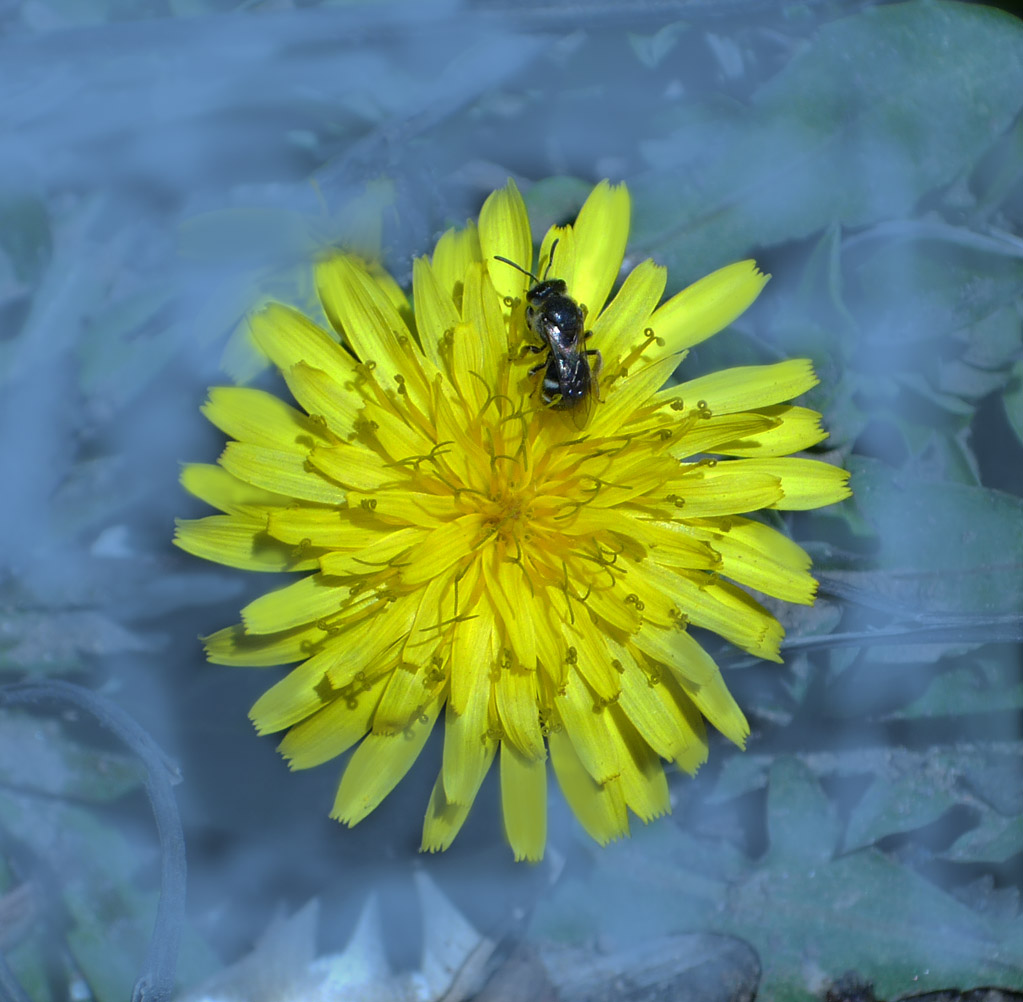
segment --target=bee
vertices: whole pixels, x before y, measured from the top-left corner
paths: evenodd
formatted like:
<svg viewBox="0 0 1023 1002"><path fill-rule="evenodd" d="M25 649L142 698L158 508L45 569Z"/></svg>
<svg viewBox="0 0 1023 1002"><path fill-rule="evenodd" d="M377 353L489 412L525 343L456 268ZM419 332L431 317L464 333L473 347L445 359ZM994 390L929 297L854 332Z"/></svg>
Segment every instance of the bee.
<svg viewBox="0 0 1023 1002"><path fill-rule="evenodd" d="M568 293L566 281L547 277L558 241L554 241L542 280L507 258L495 256L495 260L509 265L526 274L535 283L526 294L526 320L530 329L542 343L541 345L524 344L523 350L538 354L546 352L546 357L528 371L531 377L544 370L541 386L541 399L546 406L556 410L573 410L587 399L602 368L602 358L598 349L584 349L583 344L593 333L585 330L585 318L582 308ZM596 356L596 373L591 372L589 356Z"/></svg>

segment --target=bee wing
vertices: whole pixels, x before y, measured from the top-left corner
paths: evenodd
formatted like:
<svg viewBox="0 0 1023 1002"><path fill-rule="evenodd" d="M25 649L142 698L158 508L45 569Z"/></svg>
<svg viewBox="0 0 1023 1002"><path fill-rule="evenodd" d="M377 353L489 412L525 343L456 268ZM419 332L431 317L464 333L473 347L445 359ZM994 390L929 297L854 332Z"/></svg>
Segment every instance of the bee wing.
<svg viewBox="0 0 1023 1002"><path fill-rule="evenodd" d="M575 391L570 403L566 405L574 425L581 431L586 425L593 408L595 384L594 376L587 355L574 352L560 360L566 390Z"/></svg>

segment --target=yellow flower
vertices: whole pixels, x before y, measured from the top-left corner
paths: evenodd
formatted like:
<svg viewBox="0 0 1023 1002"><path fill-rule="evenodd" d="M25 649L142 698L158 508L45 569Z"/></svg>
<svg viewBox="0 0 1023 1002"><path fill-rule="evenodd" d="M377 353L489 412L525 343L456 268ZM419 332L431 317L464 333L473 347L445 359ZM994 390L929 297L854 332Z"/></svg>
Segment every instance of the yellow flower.
<svg viewBox="0 0 1023 1002"><path fill-rule="evenodd" d="M533 245L525 206L513 183L489 196L475 225L443 234L431 258L414 261L412 306L391 278L348 255L331 256L316 267L318 295L339 339L289 307L274 303L251 319L251 337L281 371L301 411L256 388L214 388L203 412L233 440L215 465L189 465L183 472L184 487L225 514L179 523L176 544L201 557L252 570L307 572L296 581L247 605L240 624L206 638L209 660L225 664L299 664L257 701L250 714L260 733L288 730L279 748L294 769L316 766L356 746L341 779L331 816L351 825L368 816L411 767L442 710L445 717L443 763L426 810L422 847L433 852L451 845L498 750L505 831L517 859L540 859L546 840L547 752L564 795L586 831L601 844L628 832L628 809L645 821L670 811L663 759L693 773L707 756L704 718L741 746L749 728L713 661L687 631L690 624L717 632L745 651L778 661L781 625L740 586L806 605L816 594L807 553L776 530L740 514L763 508L808 510L848 495L846 473L825 463L787 455L824 439L817 412L785 403L817 382L808 360L732 369L662 389L689 347L728 325L752 303L768 279L749 260L722 268L660 305L666 270L647 260L634 269L610 303L605 303L622 265L629 224L628 190L602 182L590 195L573 225L548 232L537 260L585 310L595 385L589 400L573 410L543 405L540 381L524 306L534 280L496 257L530 267Z"/></svg>

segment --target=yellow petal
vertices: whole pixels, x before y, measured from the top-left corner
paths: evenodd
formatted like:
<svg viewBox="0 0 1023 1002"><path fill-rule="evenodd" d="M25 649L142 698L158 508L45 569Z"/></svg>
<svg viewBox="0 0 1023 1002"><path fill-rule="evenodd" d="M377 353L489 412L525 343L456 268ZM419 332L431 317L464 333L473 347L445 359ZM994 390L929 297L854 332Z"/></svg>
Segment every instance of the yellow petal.
<svg viewBox="0 0 1023 1002"><path fill-rule="evenodd" d="M633 347L646 341L643 332L650 325L650 317L663 294L667 275L667 270L648 259L640 263L628 276L613 300L592 325L593 338L587 341L586 348L601 350L605 365L611 372L625 358Z"/></svg>
<svg viewBox="0 0 1023 1002"><path fill-rule="evenodd" d="M773 505L784 497L780 478L773 465L747 466L752 460L743 459L696 466L684 471L683 476L666 485L665 496L680 509L679 515L684 518L702 518L742 513Z"/></svg>
<svg viewBox="0 0 1023 1002"><path fill-rule="evenodd" d="M300 723L292 727L278 746L278 750L288 761L289 767L296 770L314 767L342 754L359 741L367 732L384 688L384 679L377 679L367 690L348 697L340 696Z"/></svg>
<svg viewBox="0 0 1023 1002"><path fill-rule="evenodd" d="M197 520L176 520L174 543L188 553L226 565L248 570L276 572L310 570L318 565L318 553L297 551L294 547L279 543L267 536L265 519L247 519L237 515L216 515Z"/></svg>
<svg viewBox="0 0 1023 1002"><path fill-rule="evenodd" d="M327 635L326 631L315 624L308 625L271 635L248 635L240 623L202 638L207 657L211 663L260 667L276 666L303 660L309 656Z"/></svg>
<svg viewBox="0 0 1023 1002"><path fill-rule="evenodd" d="M618 775L620 770L614 745L608 732L608 722L604 708L595 699L594 695L586 686L581 676L576 671L570 671L565 684L556 699L557 711L579 759L583 766L596 783L602 783Z"/></svg>
<svg viewBox="0 0 1023 1002"><path fill-rule="evenodd" d="M423 351L438 369L443 369L444 365L439 346L442 339L447 332L453 331L460 319L459 312L452 299L450 289L443 289L428 258L420 257L413 261L413 285L416 319Z"/></svg>
<svg viewBox="0 0 1023 1002"><path fill-rule="evenodd" d="M298 311L278 303L270 303L262 310L249 317L249 329L252 338L260 350L285 374L295 365L303 363L322 371L339 387L339 391L356 377L356 362L329 334Z"/></svg>
<svg viewBox="0 0 1023 1002"><path fill-rule="evenodd" d="M333 376L304 362L299 362L282 372L289 390L297 401L312 418L322 420L328 429L341 439L348 439L354 436L357 423L365 406L365 400L355 388L356 384L353 378L340 385Z"/></svg>
<svg viewBox="0 0 1023 1002"><path fill-rule="evenodd" d="M620 785L615 779L602 784L596 782L584 767L571 741L563 732L552 731L548 739L552 763L559 786L566 800L583 827L594 840L603 845L628 833L628 822L624 795Z"/></svg>
<svg viewBox="0 0 1023 1002"><path fill-rule="evenodd" d="M829 436L821 426L821 416L818 412L805 408L789 405L777 405L759 409L756 413L774 421L774 426L762 431L755 431L725 442L720 441L713 447L713 451L725 455L756 458L785 456L812 447Z"/></svg>
<svg viewBox="0 0 1023 1002"><path fill-rule="evenodd" d="M214 387L209 390L209 398L201 409L208 420L230 437L274 449L306 453L312 443L330 441L314 421L288 405L274 395L261 390L245 387Z"/></svg>
<svg viewBox="0 0 1023 1002"><path fill-rule="evenodd" d="M702 726L696 730L661 683L660 676L644 672L629 652L620 652L620 659L624 669L621 675L622 690L618 705L631 721L645 741L662 757L669 760L677 759L695 748L705 747Z"/></svg>
<svg viewBox="0 0 1023 1002"><path fill-rule="evenodd" d="M425 815L420 851L431 853L446 850L452 843L467 818L471 804L459 804L451 802L446 797L442 780L438 777L434 785Z"/></svg>
<svg viewBox="0 0 1023 1002"><path fill-rule="evenodd" d="M485 557L480 561L490 598L501 618L505 635L510 643L517 663L530 672L535 668L537 660L536 635L532 622L521 615L527 589L521 568L515 564L501 559L500 554L495 551L492 557Z"/></svg>
<svg viewBox="0 0 1023 1002"><path fill-rule="evenodd" d="M421 408L429 402L429 393L422 365L426 361L401 315L376 281L369 275L360 261L347 255L336 255L319 262L315 274L317 290L326 313L332 324L351 346L364 366L372 371L372 378L384 393L397 393L400 386L404 386Z"/></svg>
<svg viewBox="0 0 1023 1002"><path fill-rule="evenodd" d="M495 289L482 264L472 263L466 271L462 305L462 319L473 332L476 348L473 354L473 366L469 371L478 373L481 378L473 379L469 384L474 388L478 407L482 406L488 397L499 390L499 375L506 362L509 348L501 302Z"/></svg>
<svg viewBox="0 0 1023 1002"><path fill-rule="evenodd" d="M678 359L671 356L649 364L641 364L622 374L623 370L609 371L608 377L618 377L612 385L602 390L604 400L596 406L587 430L593 436L615 433L632 413L646 403L666 381L677 366Z"/></svg>
<svg viewBox="0 0 1023 1002"><path fill-rule="evenodd" d="M703 662L699 672L689 672L677 662L669 666L676 680L706 718L724 735L739 746L744 748L749 732L749 726L744 715L727 688L716 664L694 639L687 637L685 656L689 663ZM701 680L698 684L692 680L698 674Z"/></svg>
<svg viewBox="0 0 1023 1002"><path fill-rule="evenodd" d="M229 442L219 460L222 467L233 476L254 486L283 495L303 500L326 504L344 505L346 501L346 494L342 488L306 467L306 457L299 453L278 451L247 443Z"/></svg>
<svg viewBox="0 0 1023 1002"><path fill-rule="evenodd" d="M469 694L462 713L455 713L449 702L446 714L441 778L446 800L451 803L468 805L472 803L491 764L496 750L497 742L490 732L491 683L488 672L477 678Z"/></svg>
<svg viewBox="0 0 1023 1002"><path fill-rule="evenodd" d="M784 497L771 506L786 510L803 510L812 509L835 503L851 496L852 492L848 485L850 474L841 468L821 461L789 457L763 460L745 458L742 463L761 464L762 469L773 468L780 481Z"/></svg>
<svg viewBox="0 0 1023 1002"><path fill-rule="evenodd" d="M320 567L325 575L336 577L365 574L368 568L398 567L404 562L403 558L411 548L424 538L426 531L418 527L407 527L384 533L367 533L361 548L325 552L320 559Z"/></svg>
<svg viewBox="0 0 1023 1002"><path fill-rule="evenodd" d="M675 762L678 767L689 774L695 774L708 757L708 746L703 716L689 697L671 675L666 675L656 688L659 695L665 702L670 700L684 717L692 733L696 736L696 740L686 746L675 758Z"/></svg>
<svg viewBox="0 0 1023 1002"><path fill-rule="evenodd" d="M514 181L509 179L507 185L488 196L481 210L479 220L479 242L482 259L499 297L522 298L530 281L527 275L513 267L493 259L498 256L504 257L528 272L531 266L532 242L530 226L525 205Z"/></svg>
<svg viewBox="0 0 1023 1002"><path fill-rule="evenodd" d="M468 604L466 610L460 614L464 617L456 624L451 644L451 686L450 701L453 708L458 714L464 712L476 686L483 683L482 679L487 679L494 662L497 638L493 612L487 602L478 600L475 593L479 572L477 561L470 565L460 588L460 599ZM489 693L489 680L486 684Z"/></svg>
<svg viewBox="0 0 1023 1002"><path fill-rule="evenodd" d="M471 554L474 546L480 539L484 524L483 515L469 514L444 523L428 532L419 544L411 549L403 562L401 577L404 586L414 586L423 584L446 573L458 562Z"/></svg>
<svg viewBox="0 0 1023 1002"><path fill-rule="evenodd" d="M714 631L745 651L779 662L778 651L783 632L779 623L747 593L729 583L702 572L673 571L647 560L643 565L643 573L634 575L632 585L649 607L666 597L694 625ZM660 662L673 663L675 658L683 658L681 669L695 682L702 681L697 672L704 663L697 655L687 667L683 661L690 645L698 646L683 629L663 630L650 624L633 637L633 644Z"/></svg>
<svg viewBox="0 0 1023 1002"><path fill-rule="evenodd" d="M567 283L567 294L578 301L574 288L576 252L576 242L573 228L569 226L554 226L549 229L542 243L536 267L536 274L541 280L552 279L561 279Z"/></svg>
<svg viewBox="0 0 1023 1002"><path fill-rule="evenodd" d="M593 189L580 210L573 228L576 248L574 272L569 292L581 304L587 306L589 318L596 318L603 306L621 268L630 225L630 200L628 190L624 184L613 185L604 180Z"/></svg>
<svg viewBox="0 0 1023 1002"><path fill-rule="evenodd" d="M453 302L456 308L460 309L465 271L471 262L477 262L482 260L480 244L476 224L470 221L464 229L450 229L443 234L436 245L432 260L434 271L441 289Z"/></svg>
<svg viewBox="0 0 1023 1002"><path fill-rule="evenodd" d="M421 751L435 723L442 701L437 699L425 709L422 717L415 720L404 733L392 735L371 734L364 739L352 756L342 777L332 811L331 816L352 827L374 810L405 775Z"/></svg>
<svg viewBox="0 0 1023 1002"><path fill-rule="evenodd" d="M241 612L247 630L252 633L273 633L303 624L313 622L340 610L349 596L349 588L319 574L314 574L262 596L249 603Z"/></svg>
<svg viewBox="0 0 1023 1002"><path fill-rule="evenodd" d="M250 710L249 716L259 734L273 733L289 727L307 718L335 698L335 691L329 682L327 667L343 655L332 647L295 668L259 697Z"/></svg>
<svg viewBox="0 0 1023 1002"><path fill-rule="evenodd" d="M522 756L506 742L502 742L500 764L502 806L505 831L516 860L540 861L543 855L546 839L546 759Z"/></svg>
<svg viewBox="0 0 1023 1002"><path fill-rule="evenodd" d="M511 745L519 756L532 760L542 760L547 756L539 719L536 671L525 671L502 668L494 685L497 711L504 734L504 747Z"/></svg>
<svg viewBox="0 0 1023 1002"><path fill-rule="evenodd" d="M651 359L664 354L673 354L699 343L729 325L753 303L770 277L758 271L755 261L747 260L726 266L697 281L664 303L651 317L650 324L658 338L664 340L664 345L655 347L647 353Z"/></svg>
<svg viewBox="0 0 1023 1002"><path fill-rule="evenodd" d="M403 478L402 472L384 460L374 451L359 444L337 444L315 447L308 455L308 461L314 468L351 491L370 493L399 484Z"/></svg>
<svg viewBox="0 0 1023 1002"><path fill-rule="evenodd" d="M713 414L727 414L776 404L793 399L819 383L809 359L792 359L769 365L737 367L717 371L679 384L658 394L658 401L681 400L692 407L702 400Z"/></svg>
<svg viewBox="0 0 1023 1002"><path fill-rule="evenodd" d="M399 662L398 666L391 673L373 719L372 729L374 734L394 734L403 731L413 720L421 715L427 703L434 699L438 683L431 681L429 674L431 665L414 665Z"/></svg>
<svg viewBox="0 0 1023 1002"><path fill-rule="evenodd" d="M221 467L210 464L186 464L182 469L180 480L185 489L208 504L225 512L231 513L243 508L249 509L254 506L278 505L285 504L288 500L285 496L261 489L236 478Z"/></svg>
<svg viewBox="0 0 1023 1002"><path fill-rule="evenodd" d="M669 813L671 809L668 786L662 765L656 754L643 739L618 706L612 708L610 729L622 768L620 783L627 806L645 822Z"/></svg>
<svg viewBox="0 0 1023 1002"><path fill-rule="evenodd" d="M746 586L780 599L801 604L812 604L816 593L817 583L806 569L811 562L803 550L796 548L800 555L799 563L795 566L788 562L788 550L779 552L780 560L769 554L777 548L772 537L790 542L774 530L762 525L751 535L749 527L757 523L746 523L745 527L741 525L729 527L711 537L710 542L721 557L720 573Z"/></svg>
<svg viewBox="0 0 1023 1002"><path fill-rule="evenodd" d="M606 704L616 699L620 691L620 682L618 674L611 663L611 655L604 640L587 617L581 619L575 628L565 626L565 635L571 644L570 656L574 669L587 683L593 691L598 700Z"/></svg>
<svg viewBox="0 0 1023 1002"><path fill-rule="evenodd" d="M296 507L267 508L267 530L274 538L295 545L305 542L309 545L339 549L362 549L382 534L390 532L390 527L386 527L369 518L361 518L363 511L329 507Z"/></svg>
<svg viewBox="0 0 1023 1002"><path fill-rule="evenodd" d="M740 412L735 414L713 415L707 418L697 417L683 430L676 434L669 448L670 454L677 459L685 460L703 453L722 453L726 445L754 443L758 436L768 435L778 427L778 420L758 412Z"/></svg>

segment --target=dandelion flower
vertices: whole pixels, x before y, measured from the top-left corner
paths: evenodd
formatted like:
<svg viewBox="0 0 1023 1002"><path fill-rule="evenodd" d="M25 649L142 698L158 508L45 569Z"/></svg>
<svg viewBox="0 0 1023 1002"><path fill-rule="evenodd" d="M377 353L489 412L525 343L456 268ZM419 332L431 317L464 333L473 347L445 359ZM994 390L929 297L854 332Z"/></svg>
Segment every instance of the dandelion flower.
<svg viewBox="0 0 1023 1002"><path fill-rule="evenodd" d="M235 567L302 575L244 607L240 624L206 638L209 660L227 665L297 665L255 703L250 715L260 733L287 731L279 748L295 770L319 765L352 749L331 815L352 826L373 811L408 771L443 712L443 762L426 809L422 847L435 852L452 844L495 757L499 764L504 827L516 859L539 859L546 841L547 755L565 798L586 831L602 845L627 833L629 810L645 822L670 811L664 761L693 773L707 756L704 719L740 746L749 733L746 719L688 626L713 630L744 651L777 662L782 626L743 588L809 605L816 589L805 550L747 513L760 509L812 509L847 497L847 474L832 465L789 455L824 439L818 413L786 402L817 383L809 360L736 368L665 387L687 349L728 325L752 303L768 279L748 260L722 268L660 305L667 273L650 260L639 264L607 303L622 264L629 223L628 190L603 182L589 195L574 225L548 231L535 267L565 281L592 334L593 393L579 409L544 405L524 306L534 280L507 261L532 271L533 245L524 203L512 182L486 199L478 224L443 234L432 256L415 260L411 305L392 278L352 256L337 253L316 265L316 288L334 334L285 305L271 304L250 319L251 337L280 370L298 408L256 388L213 388L203 412L231 439L217 465L187 465L184 487L224 514L179 523L175 542L190 553Z"/></svg>

